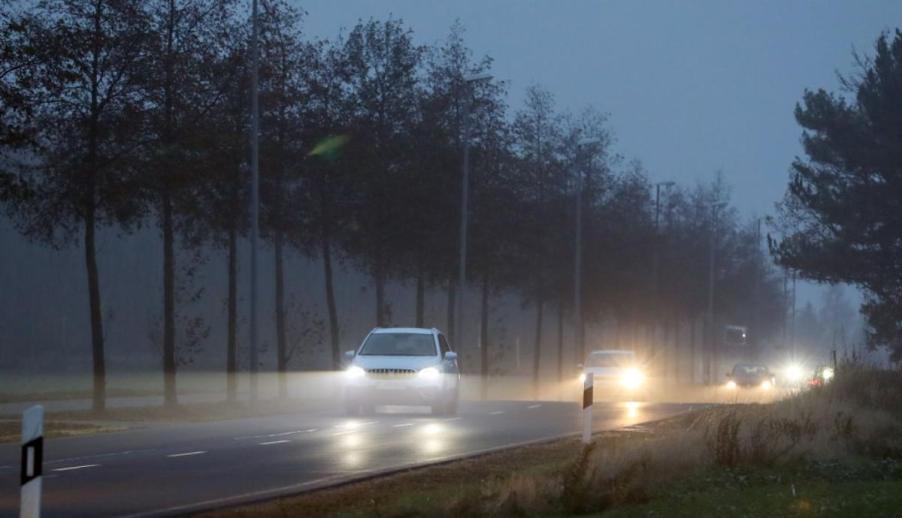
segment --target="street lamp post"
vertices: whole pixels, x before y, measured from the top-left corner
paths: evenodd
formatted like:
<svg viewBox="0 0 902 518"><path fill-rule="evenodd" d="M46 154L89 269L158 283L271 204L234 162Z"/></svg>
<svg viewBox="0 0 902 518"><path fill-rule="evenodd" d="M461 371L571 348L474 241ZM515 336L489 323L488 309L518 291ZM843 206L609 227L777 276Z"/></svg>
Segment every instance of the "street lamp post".
<svg viewBox="0 0 902 518"><path fill-rule="evenodd" d="M460 223L459 236L459 260L458 285L454 327L452 339L459 342L462 338L462 328L464 301L464 293L466 282L467 237L468 225L469 168L469 149L470 127L469 121L472 98L472 85L477 82L491 80L492 76L485 73L468 75L464 77L465 91L465 98L463 104L462 125L463 125L461 193Z"/></svg>
<svg viewBox="0 0 902 518"><path fill-rule="evenodd" d="M655 339L652 343L653 348L655 346L658 332L660 329L659 274L660 223L660 199L662 186L668 190L676 183L672 181L664 181L655 183L655 216L654 231L653 254L653 294L654 298L653 307L654 314L653 315Z"/></svg>
<svg viewBox="0 0 902 518"><path fill-rule="evenodd" d="M577 166L576 177L575 210L576 214L574 244L574 308L576 344L580 362L585 361L584 327L582 307L582 197L584 172L579 161L580 150L586 147L594 145L601 141L597 138L585 138L577 141Z"/></svg>
<svg viewBox="0 0 902 518"><path fill-rule="evenodd" d="M705 360L705 375L706 383L710 384L714 381L712 368L717 364L716 358L717 352L717 347L715 343L714 320L714 294L715 260L716 256L715 247L715 238L718 210L726 206L726 202L711 202L711 218L709 236L709 259L707 312L706 316L708 332L708 349Z"/></svg>

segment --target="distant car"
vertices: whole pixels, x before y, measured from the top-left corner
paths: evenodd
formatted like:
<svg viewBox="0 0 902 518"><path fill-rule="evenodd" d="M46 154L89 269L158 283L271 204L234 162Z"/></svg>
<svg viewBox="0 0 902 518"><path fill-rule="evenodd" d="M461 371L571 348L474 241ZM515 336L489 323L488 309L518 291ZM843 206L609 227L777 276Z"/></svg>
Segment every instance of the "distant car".
<svg viewBox="0 0 902 518"><path fill-rule="evenodd" d="M594 394L600 398L623 399L635 399L639 397L644 397L645 392L646 378L645 374L638 362L634 351L628 350L595 350L588 355L579 375L579 379L582 383L589 372L593 375Z"/></svg>
<svg viewBox="0 0 902 518"><path fill-rule="evenodd" d="M730 373L727 373L727 381L726 386L728 389L747 388L759 388L765 390L770 390L776 385L776 378L765 365L758 364L740 363L735 365Z"/></svg>
<svg viewBox="0 0 902 518"><path fill-rule="evenodd" d="M828 366L819 366L815 371L814 376L808 381L809 387L815 387L822 386L828 383L833 379L835 372L833 368Z"/></svg>
<svg viewBox="0 0 902 518"><path fill-rule="evenodd" d="M351 361L344 373L344 391L346 411L350 414L369 413L378 405L404 405L429 406L432 413L443 415L455 414L458 406L460 379L460 370L457 355L452 349L446 337L437 329L412 328L376 328L369 333L357 350L347 352L346 357Z"/></svg>

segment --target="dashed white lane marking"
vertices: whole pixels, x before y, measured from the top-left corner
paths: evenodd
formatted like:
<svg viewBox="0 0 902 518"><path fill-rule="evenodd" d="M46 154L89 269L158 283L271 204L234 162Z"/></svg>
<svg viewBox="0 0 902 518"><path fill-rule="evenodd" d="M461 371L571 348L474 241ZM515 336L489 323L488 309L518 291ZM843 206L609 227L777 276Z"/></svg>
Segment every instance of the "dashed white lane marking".
<svg viewBox="0 0 902 518"><path fill-rule="evenodd" d="M281 437L305 433L312 431L316 431L316 429L308 429L304 430L297 430L282 432L267 434L234 437L233 439L236 440L257 439L266 438Z"/></svg>
<svg viewBox="0 0 902 518"><path fill-rule="evenodd" d="M462 418L458 416L459 417L454 417L446 419L445 420L446 422L455 421L461 420Z"/></svg>
<svg viewBox="0 0 902 518"><path fill-rule="evenodd" d="M542 406L541 404L536 404L526 407L529 409L533 409L538 408Z"/></svg>
<svg viewBox="0 0 902 518"><path fill-rule="evenodd" d="M494 411L490 412L490 415L497 415L504 414L504 411L500 411Z"/></svg>
<svg viewBox="0 0 902 518"><path fill-rule="evenodd" d="M101 466L98 464L87 464L85 465L73 466L53 469L52 471L57 472L71 471L76 470L94 467Z"/></svg>
<svg viewBox="0 0 902 518"><path fill-rule="evenodd" d="M378 423L378 421L371 421L355 422L351 422L338 424L334 425L334 428L338 429L351 430L357 429L357 428Z"/></svg>
<svg viewBox="0 0 902 518"><path fill-rule="evenodd" d="M188 452L165 455L168 457L171 458L183 457L188 456L201 455L207 453L207 451L191 451L193 452Z"/></svg>
<svg viewBox="0 0 902 518"><path fill-rule="evenodd" d="M277 440L276 441L272 441L262 442L258 444L260 445L268 445L281 444L291 442L288 440Z"/></svg>
<svg viewBox="0 0 902 518"><path fill-rule="evenodd" d="M401 424L396 424L392 426L395 428L408 427L413 426L413 423L399 423Z"/></svg>

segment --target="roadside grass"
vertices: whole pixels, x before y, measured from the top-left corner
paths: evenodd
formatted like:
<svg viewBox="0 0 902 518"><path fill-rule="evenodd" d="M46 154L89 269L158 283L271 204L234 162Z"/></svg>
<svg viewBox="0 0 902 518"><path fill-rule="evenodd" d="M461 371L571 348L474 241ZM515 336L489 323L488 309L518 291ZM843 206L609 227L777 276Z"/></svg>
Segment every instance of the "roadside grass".
<svg viewBox="0 0 902 518"><path fill-rule="evenodd" d="M318 408L318 404L303 400L286 399L251 402L230 402L198 403L171 407L161 406L152 406L109 408L101 412L90 410L82 410L47 412L45 416L45 438L57 438L125 430L154 423L189 422L206 422L258 417L295 414L302 410L307 411ZM20 438L20 415L0 415L0 442L18 442Z"/></svg>
<svg viewBox="0 0 902 518"><path fill-rule="evenodd" d="M90 434L119 431L126 428L110 424L89 423L51 420L44 422L44 437L48 439L68 437ZM0 420L0 443L20 442L21 437L21 422L18 420L5 420Z"/></svg>
<svg viewBox="0 0 902 518"><path fill-rule="evenodd" d="M87 389L69 389L65 390L57 390L34 392L8 392L0 393L0 403L16 403L27 402L58 401L84 399L91 399L93 394L91 390ZM111 398L124 397L134 397L155 396L162 395L161 391L149 389L111 388L107 390L107 397Z"/></svg>
<svg viewBox="0 0 902 518"><path fill-rule="evenodd" d="M650 425L642 429L597 434L592 444L582 448L574 439L526 447L339 487L221 511L212 515L245 516L544 516L592 515L631 516L772 516L894 515L902 508L902 374L896 371L875 371L846 367L830 385L767 404L749 404L717 406Z"/></svg>
<svg viewBox="0 0 902 518"><path fill-rule="evenodd" d="M48 412L48 418L70 421L94 421L132 423L153 422L200 422L291 414L295 414L301 410L308 411L324 405L306 400L286 399L284 400L259 400L255 402L240 401L232 402L223 401L207 403L196 403L172 406L152 406L109 408L101 412L90 410Z"/></svg>
<svg viewBox="0 0 902 518"><path fill-rule="evenodd" d="M856 516L896 516L902 508L902 462L895 460L877 460L860 458L839 462L802 461L788 465L770 467L712 468L701 470L658 491L644 503L616 507L600 514L607 517L646 516Z"/></svg>

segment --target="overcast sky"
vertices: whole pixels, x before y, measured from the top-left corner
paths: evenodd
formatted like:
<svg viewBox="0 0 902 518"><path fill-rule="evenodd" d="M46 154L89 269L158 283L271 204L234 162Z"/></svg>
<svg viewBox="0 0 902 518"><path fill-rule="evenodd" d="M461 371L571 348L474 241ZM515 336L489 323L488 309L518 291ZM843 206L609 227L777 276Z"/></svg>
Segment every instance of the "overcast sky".
<svg viewBox="0 0 902 518"><path fill-rule="evenodd" d="M768 214L785 189L787 166L800 151L799 130L791 113L805 88L838 88L836 72L852 69L852 48L869 53L880 31L902 25L902 1L651 1L397 0L305 0L297 3L309 13L305 26L311 35L330 38L362 18L403 18L423 44L443 39L454 20L459 18L467 29L466 40L476 53L494 57L496 77L509 81L511 106L516 109L528 84L539 83L554 93L561 107L577 109L590 103L609 113L621 154L641 159L652 177L690 182L709 178L720 168L734 187L734 201L744 214Z"/></svg>
<svg viewBox="0 0 902 518"><path fill-rule="evenodd" d="M902 0L817 1L585 1L466 0L444 1L406 0L295 0L307 11L306 30L315 37L332 37L359 19L397 17L413 29L419 43L434 43L444 38L456 18L466 27L466 40L477 55L487 54L495 58L495 75L509 83L511 108L517 109L526 87L537 82L552 91L561 107L577 110L590 103L609 113L619 153L642 161L654 180L673 179L685 184L710 179L720 169L733 188L733 201L745 216L769 214L784 192L789 164L800 153L799 130L792 113L805 88L838 90L837 73L853 70L852 50L870 55L879 32L902 26ZM817 291L807 286L800 295L800 302L817 297Z"/></svg>

